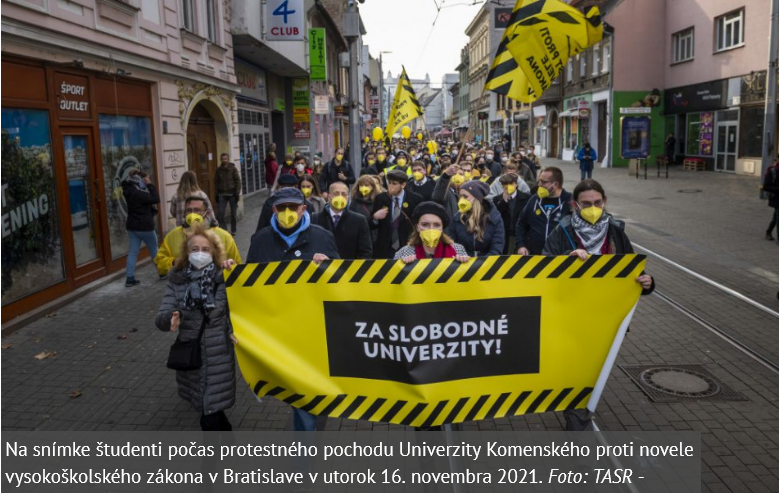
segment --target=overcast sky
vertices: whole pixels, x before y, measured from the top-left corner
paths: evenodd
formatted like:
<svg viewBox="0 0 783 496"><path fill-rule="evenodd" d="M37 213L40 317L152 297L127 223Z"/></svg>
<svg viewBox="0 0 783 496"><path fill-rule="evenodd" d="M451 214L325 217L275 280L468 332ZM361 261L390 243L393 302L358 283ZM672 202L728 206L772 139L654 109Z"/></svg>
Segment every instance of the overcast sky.
<svg viewBox="0 0 783 496"><path fill-rule="evenodd" d="M444 73L456 73L455 68L460 62L460 51L469 40L464 31L481 7L481 3L472 6L475 0L365 0L364 4L359 5L360 12L367 34L363 37L364 44L368 45L371 56L377 58L380 51L390 51L394 53L383 55L383 69L385 75L390 70L395 78L404 64L410 79L423 79L428 72L433 86L440 83ZM439 15L435 2L438 6L442 6Z"/></svg>

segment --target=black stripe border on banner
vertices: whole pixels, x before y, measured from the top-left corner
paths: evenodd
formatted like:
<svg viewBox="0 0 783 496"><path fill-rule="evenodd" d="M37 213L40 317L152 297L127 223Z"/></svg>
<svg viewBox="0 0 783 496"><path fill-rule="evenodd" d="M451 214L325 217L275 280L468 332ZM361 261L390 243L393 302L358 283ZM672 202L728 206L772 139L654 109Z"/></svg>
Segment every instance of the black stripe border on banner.
<svg viewBox="0 0 783 496"><path fill-rule="evenodd" d="M245 265L238 265L229 275L229 276L226 280L226 287L232 287L237 280L243 272L247 266Z"/></svg>
<svg viewBox="0 0 783 496"><path fill-rule="evenodd" d="M274 285L282 275L288 267L291 261L284 261L280 262L271 275L266 281L263 285Z"/></svg>
<svg viewBox="0 0 783 496"><path fill-rule="evenodd" d="M637 254L628 264L616 277L621 278L628 277L633 271L646 257L645 255L641 255Z"/></svg>
<svg viewBox="0 0 783 496"><path fill-rule="evenodd" d="M620 254L616 254L618 255L613 255L611 259L606 262L596 273L592 278L602 278L606 276L626 255Z"/></svg>

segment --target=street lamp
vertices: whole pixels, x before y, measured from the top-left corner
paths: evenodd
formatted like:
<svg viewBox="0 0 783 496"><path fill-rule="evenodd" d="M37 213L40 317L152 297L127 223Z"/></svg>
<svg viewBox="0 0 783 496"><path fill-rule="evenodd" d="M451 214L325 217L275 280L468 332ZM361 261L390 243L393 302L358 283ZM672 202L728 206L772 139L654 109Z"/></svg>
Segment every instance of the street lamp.
<svg viewBox="0 0 783 496"><path fill-rule="evenodd" d="M394 52L388 51L381 51L379 55L380 74L379 103L379 119L380 127L385 127L383 124L384 120L383 116L384 102L384 75L382 58L383 54L391 54Z"/></svg>

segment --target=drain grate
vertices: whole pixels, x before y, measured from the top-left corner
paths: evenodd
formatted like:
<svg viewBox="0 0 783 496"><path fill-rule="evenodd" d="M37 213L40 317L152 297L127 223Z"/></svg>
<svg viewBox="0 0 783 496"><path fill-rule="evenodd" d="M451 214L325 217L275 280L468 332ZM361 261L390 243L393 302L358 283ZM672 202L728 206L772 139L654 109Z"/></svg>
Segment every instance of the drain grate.
<svg viewBox="0 0 783 496"><path fill-rule="evenodd" d="M748 401L745 396L729 387L715 377L701 365L620 365L620 367L653 402L673 402L689 400Z"/></svg>

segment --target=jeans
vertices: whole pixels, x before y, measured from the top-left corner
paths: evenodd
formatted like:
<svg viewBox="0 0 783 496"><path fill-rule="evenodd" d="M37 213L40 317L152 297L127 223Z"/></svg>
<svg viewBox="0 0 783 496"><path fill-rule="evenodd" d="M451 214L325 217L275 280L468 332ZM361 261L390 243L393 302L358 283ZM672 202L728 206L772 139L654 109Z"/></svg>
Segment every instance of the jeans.
<svg viewBox="0 0 783 496"><path fill-rule="evenodd" d="M201 414L200 423L202 431L232 431L232 426L224 411L222 410L213 414Z"/></svg>
<svg viewBox="0 0 783 496"><path fill-rule="evenodd" d="M126 277L132 280L135 276L135 270L136 262L141 246L142 240L150 252L151 259L156 258L158 247L156 231L134 231L128 230L129 242L129 250L126 262Z"/></svg>
<svg viewBox="0 0 783 496"><path fill-rule="evenodd" d="M297 408L293 408L293 425L294 431L316 431L316 416L311 414L305 410Z"/></svg>
<svg viewBox="0 0 783 496"><path fill-rule="evenodd" d="M767 229L766 233L770 235L772 234L773 230L775 230L778 226L778 210L776 207L774 210L773 217ZM779 231L778 234L779 236Z"/></svg>
<svg viewBox="0 0 783 496"><path fill-rule="evenodd" d="M234 195L227 196L219 195L218 200L218 221L221 228L228 230L225 221L226 206L229 205L231 210L230 219L231 228L230 231L232 234L236 232L238 196Z"/></svg>
<svg viewBox="0 0 783 496"><path fill-rule="evenodd" d="M592 173L593 167L588 168L580 168L581 172L581 180L583 180L587 178L592 178Z"/></svg>

